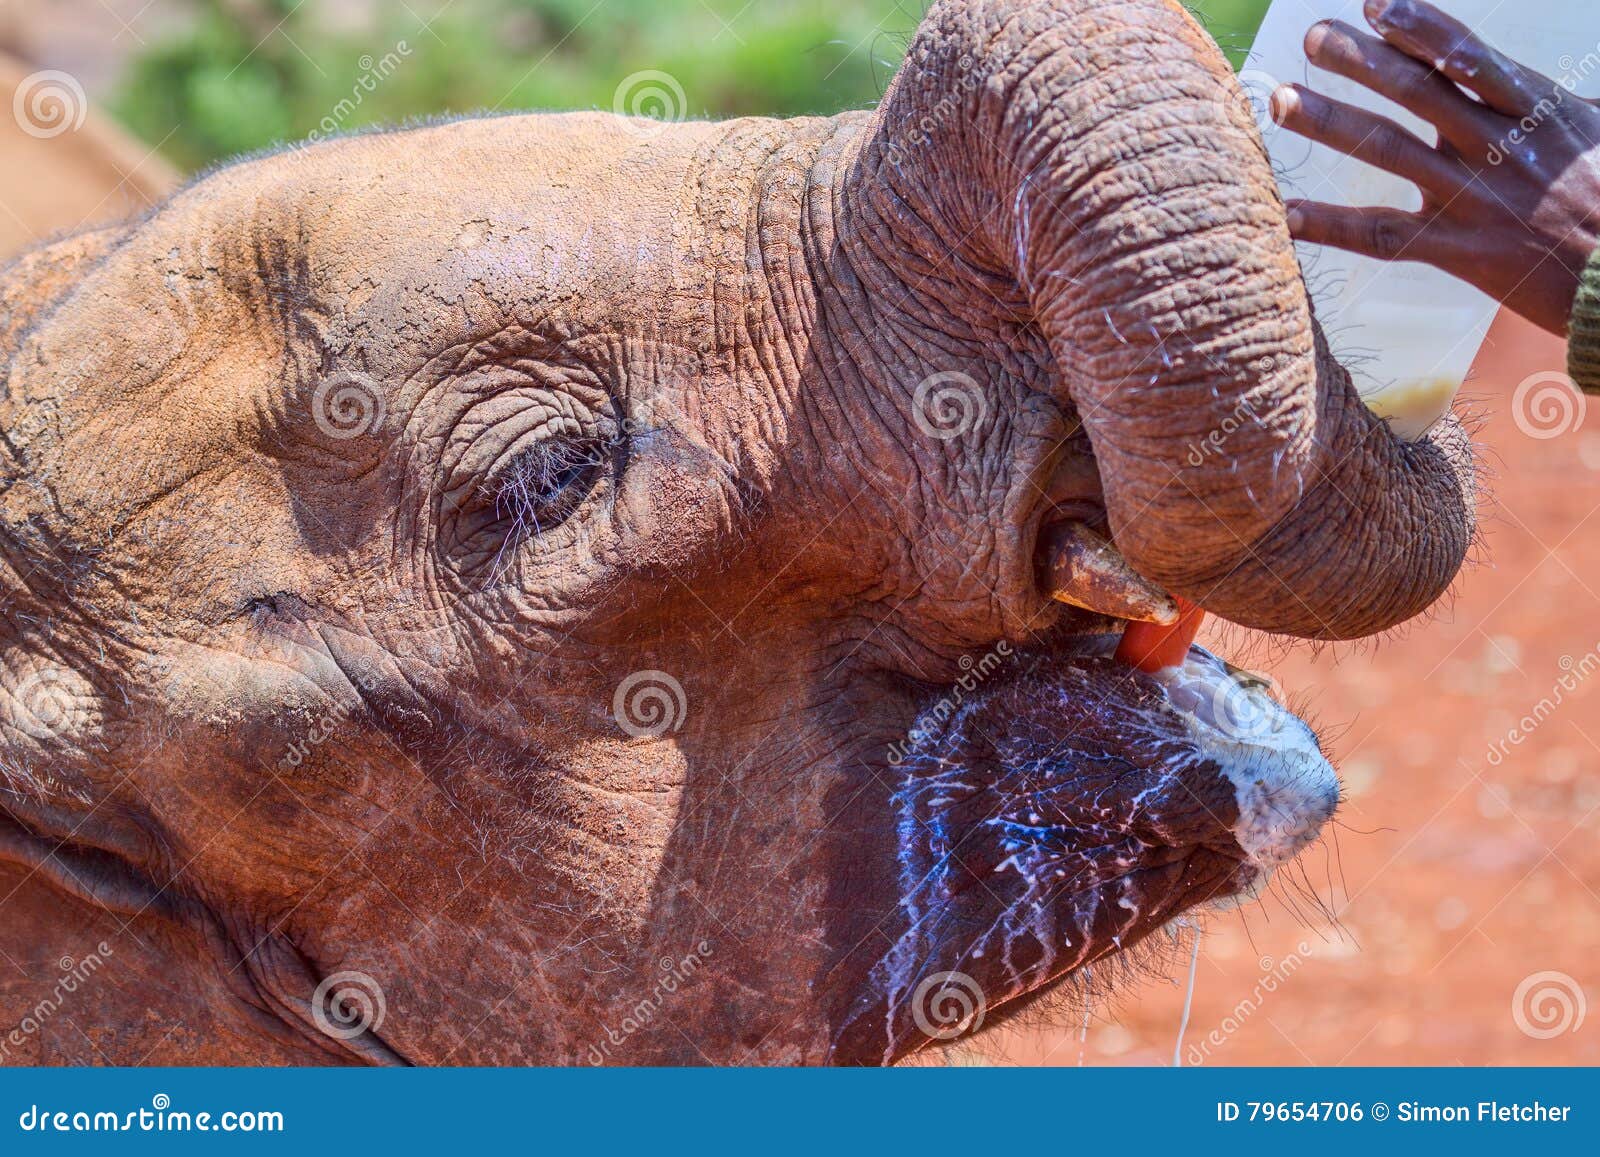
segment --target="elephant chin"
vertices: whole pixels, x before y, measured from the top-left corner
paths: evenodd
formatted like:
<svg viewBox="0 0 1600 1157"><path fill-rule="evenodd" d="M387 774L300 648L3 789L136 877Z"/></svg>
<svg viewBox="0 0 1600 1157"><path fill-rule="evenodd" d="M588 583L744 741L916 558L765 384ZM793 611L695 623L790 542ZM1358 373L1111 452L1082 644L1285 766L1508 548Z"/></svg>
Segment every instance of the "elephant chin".
<svg viewBox="0 0 1600 1157"><path fill-rule="evenodd" d="M1191 909L1251 899L1275 870L1312 843L1339 803L1339 782L1310 727L1274 701L1263 682L1194 647L1183 667L1150 677L1113 659L1114 638L1095 637L1061 652L1018 657L1020 676L983 685L955 707L948 696L921 715L893 772L901 927L834 1036L834 1057L840 1063L890 1063L935 1043L954 1039L1011 1013L1095 962L1126 951Z"/></svg>

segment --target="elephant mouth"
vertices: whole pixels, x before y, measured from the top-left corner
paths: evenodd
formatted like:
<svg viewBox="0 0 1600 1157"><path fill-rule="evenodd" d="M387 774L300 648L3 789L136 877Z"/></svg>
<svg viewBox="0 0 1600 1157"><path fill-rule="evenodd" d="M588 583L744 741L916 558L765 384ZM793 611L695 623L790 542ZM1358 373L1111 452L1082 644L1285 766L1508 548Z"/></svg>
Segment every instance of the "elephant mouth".
<svg viewBox="0 0 1600 1157"><path fill-rule="evenodd" d="M1313 842L1338 805L1340 785L1311 728L1275 701L1266 683L1195 646L1182 666L1151 677L1114 659L1115 637L1091 637L1060 651L1014 656L1015 674L996 673L950 710L939 704L922 713L892 771L900 926L835 1038L839 1060L887 1063L1009 1015L1102 960L1125 952L1194 908L1234 905L1254 897L1276 870Z"/></svg>

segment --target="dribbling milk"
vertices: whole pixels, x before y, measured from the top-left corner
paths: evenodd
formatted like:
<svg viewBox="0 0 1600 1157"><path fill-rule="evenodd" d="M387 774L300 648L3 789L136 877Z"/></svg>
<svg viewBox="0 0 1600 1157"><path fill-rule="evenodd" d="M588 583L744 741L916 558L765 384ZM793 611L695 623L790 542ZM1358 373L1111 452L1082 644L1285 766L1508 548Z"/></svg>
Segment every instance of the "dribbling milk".
<svg viewBox="0 0 1600 1157"><path fill-rule="evenodd" d="M1416 438L1448 410L1473 363L1499 307L1491 298L1446 274L1420 264L1380 262L1330 249L1301 245L1300 256L1322 322L1369 406L1405 437ZM1275 126L1268 111L1271 94L1280 83L1300 83L1333 98L1378 112L1407 126L1431 145L1438 137L1433 127L1357 84L1310 66L1304 51L1305 34L1319 19L1338 18L1370 35L1361 0L1274 0L1240 76L1255 108L1285 196L1355 206L1380 205L1411 211L1421 208L1421 194L1411 184ZM1437 4L1497 48L1553 79L1550 101L1600 96L1600 5L1594 0L1441 0ZM1520 124L1507 120L1507 136L1489 157L1505 163L1515 150L1538 149L1539 116Z"/></svg>

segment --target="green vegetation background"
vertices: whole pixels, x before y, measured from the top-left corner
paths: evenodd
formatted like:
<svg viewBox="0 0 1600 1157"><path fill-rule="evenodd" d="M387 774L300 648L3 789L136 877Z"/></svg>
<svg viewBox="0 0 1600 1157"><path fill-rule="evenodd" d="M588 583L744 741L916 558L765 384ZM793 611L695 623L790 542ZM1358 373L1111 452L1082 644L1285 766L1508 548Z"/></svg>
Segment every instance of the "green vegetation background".
<svg viewBox="0 0 1600 1157"><path fill-rule="evenodd" d="M925 4L921 0L366 0L195 0L198 17L175 37L140 49L114 103L123 120L181 167L193 170L240 153L299 138L336 122L339 131L433 115L486 110L613 108L624 79L647 69L667 73L682 87L686 116L827 114L873 103L890 80ZM1193 7L1237 64L1260 21L1268 0L1190 0Z"/></svg>

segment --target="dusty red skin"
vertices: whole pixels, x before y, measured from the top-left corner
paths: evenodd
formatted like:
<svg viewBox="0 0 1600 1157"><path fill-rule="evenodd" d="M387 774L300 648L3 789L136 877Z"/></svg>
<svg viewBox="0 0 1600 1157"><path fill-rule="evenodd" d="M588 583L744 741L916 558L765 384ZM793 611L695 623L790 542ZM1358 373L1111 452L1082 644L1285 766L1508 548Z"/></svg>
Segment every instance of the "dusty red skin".
<svg viewBox="0 0 1600 1157"><path fill-rule="evenodd" d="M1196 771L1221 800L1198 812L1171 765L1199 751L1166 691L1097 656L1101 618L1070 615L1038 581L1039 530L1064 515L1108 532L1134 572L1248 628L1333 638L1383 631L1431 605L1465 555L1474 507L1464 434L1404 445L1371 415L1316 333L1272 172L1227 61L1173 0L938 0L879 110L836 117L644 125L606 113L505 116L323 142L219 170L139 222L53 243L0 276L0 1031L22 1022L94 945L107 974L22 1043L0 1032L0 1063L862 1063L916 1047L899 1014L924 963L967 975L996 1010L1126 945L1232 883L1228 777ZM959 799L884 766L920 719L948 713L981 674L987 694L964 736ZM950 864L941 830L981 837L937 926L910 918L919 861ZM932 437L916 389L954 371L972 380L985 415L960 438ZM328 1032L353 974L378 982L388 1016L356 1036ZM673 1007L643 1024L663 968L704 962ZM973 936L997 924L1016 933L972 965ZM575 468L524 471L534 439ZM538 474L554 474L538 519L520 498ZM1023 853L1043 890L998 865ZM1053 773L1062 808L1032 806Z"/></svg>
<svg viewBox="0 0 1600 1157"><path fill-rule="evenodd" d="M1188 601L1178 598L1180 613L1176 622L1169 625L1132 621L1127 627L1116 652L1116 659L1147 673L1153 673L1171 667L1181 665L1196 637L1206 612Z"/></svg>

